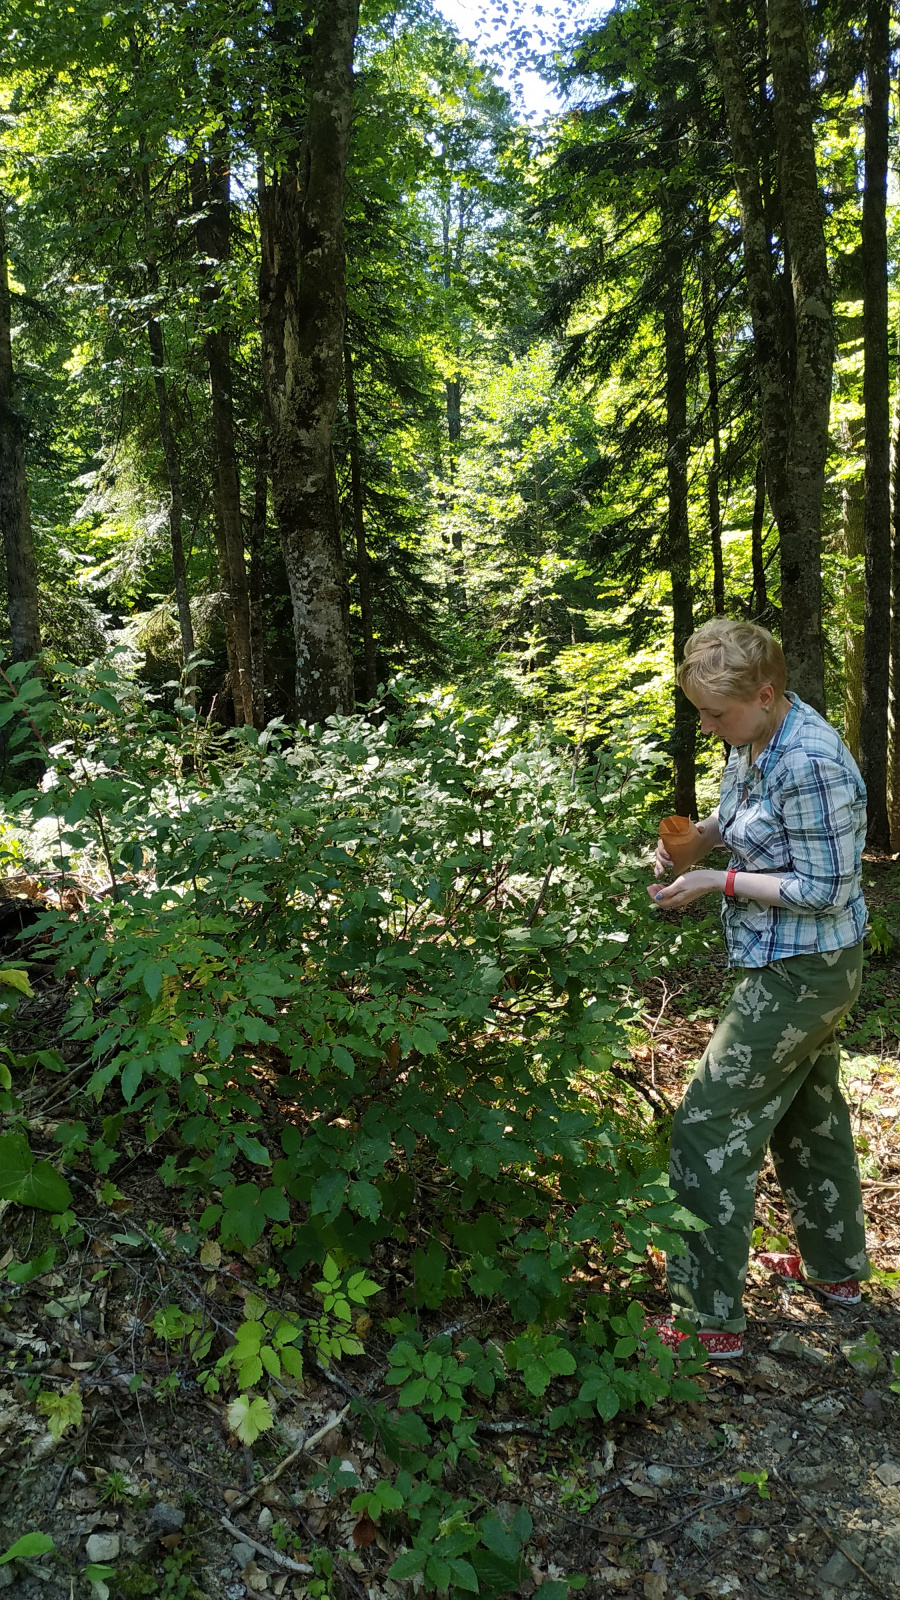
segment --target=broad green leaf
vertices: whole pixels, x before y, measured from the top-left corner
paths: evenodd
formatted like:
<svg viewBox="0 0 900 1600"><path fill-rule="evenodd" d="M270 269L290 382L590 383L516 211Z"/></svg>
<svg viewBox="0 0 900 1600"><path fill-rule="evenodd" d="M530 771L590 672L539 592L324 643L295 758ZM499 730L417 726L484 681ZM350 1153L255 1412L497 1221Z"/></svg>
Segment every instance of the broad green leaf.
<svg viewBox="0 0 900 1600"><path fill-rule="evenodd" d="M22 1263L14 1262L6 1270L6 1275L9 1281L18 1284L25 1284L40 1276L51 1269L56 1260L57 1252L56 1248L52 1246L30 1261Z"/></svg>
<svg viewBox="0 0 900 1600"><path fill-rule="evenodd" d="M66 1179L47 1161L38 1161L27 1174L20 1187L19 1202L51 1213L62 1213L69 1209L72 1202L72 1192Z"/></svg>
<svg viewBox="0 0 900 1600"><path fill-rule="evenodd" d="M0 1566L14 1560L36 1558L56 1548L50 1535L34 1532L22 1536L0 1556Z"/></svg>
<svg viewBox="0 0 900 1600"><path fill-rule="evenodd" d="M17 1200L23 1183L34 1163L34 1158L31 1152L26 1138L20 1134L9 1134L0 1137L0 1200Z"/></svg>
<svg viewBox="0 0 900 1600"><path fill-rule="evenodd" d="M259 1396L251 1400L246 1396L241 1396L228 1408L227 1417L229 1426L241 1443L251 1446L261 1434L274 1426L274 1419L268 1402Z"/></svg>
<svg viewBox="0 0 900 1600"><path fill-rule="evenodd" d="M19 969L0 969L0 984L13 989L30 999L34 997L34 992L29 981L27 972Z"/></svg>
<svg viewBox="0 0 900 1600"><path fill-rule="evenodd" d="M428 1552L414 1549L402 1553L394 1562L388 1572L388 1576L395 1580L402 1580L412 1578L422 1571L425 1566Z"/></svg>
<svg viewBox="0 0 900 1600"><path fill-rule="evenodd" d="M58 1441L71 1427L80 1427L83 1417L83 1402L77 1386L73 1384L69 1389L60 1394L43 1393L38 1396L37 1408L47 1419L48 1428L53 1438Z"/></svg>

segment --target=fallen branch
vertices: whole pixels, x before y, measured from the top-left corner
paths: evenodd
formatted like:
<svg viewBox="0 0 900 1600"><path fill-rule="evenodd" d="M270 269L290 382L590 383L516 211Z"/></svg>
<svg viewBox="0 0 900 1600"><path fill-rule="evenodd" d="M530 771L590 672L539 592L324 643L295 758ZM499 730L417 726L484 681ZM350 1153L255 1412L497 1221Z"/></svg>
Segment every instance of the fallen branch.
<svg viewBox="0 0 900 1600"><path fill-rule="evenodd" d="M230 1504L230 1511L235 1512L241 1510L265 1488L274 1483L285 1470L302 1455L311 1453L314 1446L337 1426L345 1417L349 1410L349 1404L338 1413L334 1415L323 1425L299 1444L289 1455L285 1457L273 1471L263 1478L248 1491Z"/></svg>
<svg viewBox="0 0 900 1600"><path fill-rule="evenodd" d="M311 1565L295 1561L275 1549L267 1547L232 1523L228 1518L222 1516L220 1520L222 1527L242 1543L249 1546L265 1559L287 1570L304 1575L310 1575L314 1570Z"/></svg>
<svg viewBox="0 0 900 1600"><path fill-rule="evenodd" d="M479 1421L474 1431L496 1435L507 1435L515 1433L525 1433L540 1437L546 1437L549 1431L547 1427L525 1421L514 1420L501 1422Z"/></svg>

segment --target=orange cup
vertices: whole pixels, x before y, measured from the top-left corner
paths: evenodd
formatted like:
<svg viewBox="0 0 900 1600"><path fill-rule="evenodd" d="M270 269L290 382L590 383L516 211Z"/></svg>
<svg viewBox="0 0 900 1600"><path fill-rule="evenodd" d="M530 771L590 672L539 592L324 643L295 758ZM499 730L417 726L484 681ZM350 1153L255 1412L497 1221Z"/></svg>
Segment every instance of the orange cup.
<svg viewBox="0 0 900 1600"><path fill-rule="evenodd" d="M680 874L697 859L700 839L699 830L691 819L676 815L661 819L659 827L659 838L671 859L676 873Z"/></svg>

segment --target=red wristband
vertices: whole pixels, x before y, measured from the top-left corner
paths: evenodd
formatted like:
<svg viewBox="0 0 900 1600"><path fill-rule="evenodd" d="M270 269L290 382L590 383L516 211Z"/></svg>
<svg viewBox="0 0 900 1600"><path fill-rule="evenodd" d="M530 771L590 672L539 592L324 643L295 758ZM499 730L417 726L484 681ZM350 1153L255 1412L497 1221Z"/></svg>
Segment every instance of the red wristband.
<svg viewBox="0 0 900 1600"><path fill-rule="evenodd" d="M729 869L726 874L726 879L723 892L726 897L730 898L734 898L735 893L734 884L738 869Z"/></svg>

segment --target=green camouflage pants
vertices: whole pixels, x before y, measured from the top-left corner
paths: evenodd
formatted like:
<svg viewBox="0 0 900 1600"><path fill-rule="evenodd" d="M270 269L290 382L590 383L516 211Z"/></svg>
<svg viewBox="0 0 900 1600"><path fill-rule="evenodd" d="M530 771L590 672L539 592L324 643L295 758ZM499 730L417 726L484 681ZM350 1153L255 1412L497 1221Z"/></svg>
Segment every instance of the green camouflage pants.
<svg viewBox="0 0 900 1600"><path fill-rule="evenodd" d="M670 1181L684 1206L708 1224L706 1231L686 1235L687 1254L667 1259L667 1276L674 1311L700 1326L738 1332L745 1328L741 1295L747 1274L756 1184L767 1146L771 1148L778 1179L788 1205L807 1278L828 1283L869 1276L860 1183L848 1109L840 1091L836 1027L858 997L862 975L862 945L837 952L787 958L758 969L741 969L733 996L676 1113L672 1137Z"/></svg>

